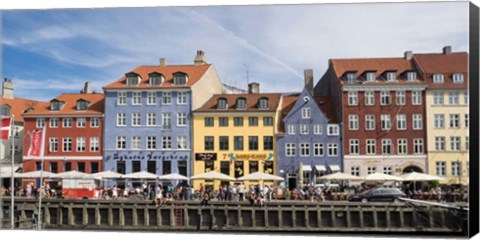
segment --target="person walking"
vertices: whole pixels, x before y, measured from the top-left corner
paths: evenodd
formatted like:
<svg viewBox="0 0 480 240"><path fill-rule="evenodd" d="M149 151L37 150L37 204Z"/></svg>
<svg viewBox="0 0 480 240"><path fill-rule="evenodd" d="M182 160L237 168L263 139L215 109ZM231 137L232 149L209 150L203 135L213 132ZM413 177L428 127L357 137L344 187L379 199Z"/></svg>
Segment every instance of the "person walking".
<svg viewBox="0 0 480 240"><path fill-rule="evenodd" d="M244 183L243 185L243 181L238 187L239 199L239 201L245 201L245 193L246 189Z"/></svg>

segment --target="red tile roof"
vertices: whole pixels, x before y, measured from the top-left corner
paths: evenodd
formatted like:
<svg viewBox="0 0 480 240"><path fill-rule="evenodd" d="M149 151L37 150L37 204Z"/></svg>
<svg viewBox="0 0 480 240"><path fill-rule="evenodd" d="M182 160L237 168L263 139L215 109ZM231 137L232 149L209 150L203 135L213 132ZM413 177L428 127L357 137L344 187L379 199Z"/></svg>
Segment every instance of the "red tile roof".
<svg viewBox="0 0 480 240"><path fill-rule="evenodd" d="M23 115L26 117L36 115L102 115L104 112L104 94L98 93L84 94L81 93L77 94L62 94L54 98L55 99L64 103L63 107L58 111L50 111L50 102L38 104L33 110L28 112ZM86 111L76 111L77 101L82 99L90 103Z"/></svg>
<svg viewBox="0 0 480 240"><path fill-rule="evenodd" d="M420 65L421 70L426 73L445 73L443 74L452 73L468 73L468 53L464 52L456 52L449 54L414 54L413 57L416 62Z"/></svg>
<svg viewBox="0 0 480 240"><path fill-rule="evenodd" d="M2 97L0 99L0 105L4 105L5 104L11 107L10 113L14 115L14 121L16 121L23 122L24 120L22 115L27 109L31 108L35 108L39 105L45 103L43 102L15 97L14 99L10 99Z"/></svg>
<svg viewBox="0 0 480 240"><path fill-rule="evenodd" d="M279 125L279 134L284 134L285 132L285 127L284 120L286 116L293 107L295 104L299 96L299 94L292 94L294 95L283 96L282 101L281 117L281 121Z"/></svg>
<svg viewBox="0 0 480 240"><path fill-rule="evenodd" d="M137 73L141 78L141 83L137 86L126 86L126 77L124 76L118 80L103 87L105 89L120 89L125 88L129 89L136 88L142 89L163 88L175 88L190 87L198 81L205 73L209 68L212 64L207 64L203 65L177 65L155 66L140 66L133 70L132 73ZM182 72L188 75L188 80L186 85L182 86L173 85L173 74L178 72ZM149 86L149 74L154 72L162 74L165 78L164 82L158 86Z"/></svg>
<svg viewBox="0 0 480 240"><path fill-rule="evenodd" d="M325 116L329 121L329 123L339 123L338 119L335 116L334 109L331 102L331 98L327 96L315 96L314 98L316 103L318 105Z"/></svg>
<svg viewBox="0 0 480 240"><path fill-rule="evenodd" d="M281 98L281 94L277 93L258 93L250 94L216 94L206 102L203 106L193 112L253 112L275 112L278 107ZM235 103L238 98L246 98L246 109L236 109ZM267 97L268 99L268 109L259 109L257 105L260 98ZM220 98L226 98L228 107L226 109L217 109L217 103Z"/></svg>

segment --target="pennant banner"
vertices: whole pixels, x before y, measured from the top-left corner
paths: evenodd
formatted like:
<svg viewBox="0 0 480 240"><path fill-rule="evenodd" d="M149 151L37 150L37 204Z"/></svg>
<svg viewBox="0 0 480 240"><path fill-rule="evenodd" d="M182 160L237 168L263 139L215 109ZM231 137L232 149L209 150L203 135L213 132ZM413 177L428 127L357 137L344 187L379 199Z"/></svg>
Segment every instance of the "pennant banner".
<svg viewBox="0 0 480 240"><path fill-rule="evenodd" d="M41 153L41 146L42 134L42 130L36 130L32 132L30 147L28 151L28 156L35 156L39 157Z"/></svg>
<svg viewBox="0 0 480 240"><path fill-rule="evenodd" d="M11 118L2 118L1 121L1 135L0 133L1 140L8 140L10 136L11 126Z"/></svg>

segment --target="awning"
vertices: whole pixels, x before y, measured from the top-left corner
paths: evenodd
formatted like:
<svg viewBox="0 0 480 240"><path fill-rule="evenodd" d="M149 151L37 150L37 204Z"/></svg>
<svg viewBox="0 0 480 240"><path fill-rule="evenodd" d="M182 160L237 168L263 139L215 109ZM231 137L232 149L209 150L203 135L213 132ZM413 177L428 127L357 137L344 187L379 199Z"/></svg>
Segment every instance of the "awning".
<svg viewBox="0 0 480 240"><path fill-rule="evenodd" d="M324 165L315 165L315 169L318 171L326 171L326 169Z"/></svg>
<svg viewBox="0 0 480 240"><path fill-rule="evenodd" d="M329 167L332 172L335 171L340 171L340 167L337 165L330 165Z"/></svg>
<svg viewBox="0 0 480 240"><path fill-rule="evenodd" d="M10 178L11 176L11 168L12 170L11 166L8 166L2 165L0 171L0 177L3 178ZM21 167L14 167L14 172L17 172L20 168Z"/></svg>
<svg viewBox="0 0 480 240"><path fill-rule="evenodd" d="M312 169L310 165L303 165L302 168L303 171L312 171Z"/></svg>

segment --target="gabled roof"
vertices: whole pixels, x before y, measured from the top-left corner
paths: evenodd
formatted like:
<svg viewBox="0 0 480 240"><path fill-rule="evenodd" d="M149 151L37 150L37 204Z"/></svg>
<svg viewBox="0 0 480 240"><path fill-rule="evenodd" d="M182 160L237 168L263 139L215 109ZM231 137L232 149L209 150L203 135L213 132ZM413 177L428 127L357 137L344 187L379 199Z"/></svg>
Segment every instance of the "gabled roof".
<svg viewBox="0 0 480 240"><path fill-rule="evenodd" d="M254 93L252 94L216 94L207 101L203 106L193 112L256 112L275 112L280 102L281 97L281 93ZM267 97L268 99L268 109L259 109L257 105L260 98ZM235 105L238 98L246 98L246 109L236 109ZM217 104L219 99L226 98L228 107L227 109L217 109Z"/></svg>
<svg viewBox="0 0 480 240"><path fill-rule="evenodd" d="M168 88L177 88L190 87L194 85L206 72L210 68L211 64L207 64L203 65L178 65L156 66L140 66L128 73L135 73L141 77L141 83L137 86L126 86L126 77L124 76L118 80L103 87L105 90L112 89L137 89ZM165 81L161 85L157 86L149 86L149 73L160 73L165 77ZM173 85L173 74L178 73L179 71L188 75L188 80L186 85Z"/></svg>
<svg viewBox="0 0 480 240"><path fill-rule="evenodd" d="M33 110L29 112L24 114L25 117L37 115L102 115L104 112L104 94L98 93L94 93L86 94L81 93L77 94L62 94L56 97L57 100L64 102L63 107L58 111L50 111L50 103L42 103L37 105ZM78 100L83 100L89 102L88 110L84 111L77 111L76 108Z"/></svg>
<svg viewBox="0 0 480 240"><path fill-rule="evenodd" d="M339 123L338 119L335 116L333 107L331 102L331 98L327 96L314 96L315 102L319 107L325 116L329 121L329 123Z"/></svg>
<svg viewBox="0 0 480 240"><path fill-rule="evenodd" d="M279 130L279 134L281 134L285 133L285 127L284 120L287 115L293 107L295 104L299 96L299 94L291 94L293 95L283 96L282 101L281 113L280 118L281 116L281 123L280 121L278 132Z"/></svg>
<svg viewBox="0 0 480 240"><path fill-rule="evenodd" d="M27 109L31 108L35 108L39 105L44 103L44 102L15 97L14 99L10 99L2 97L1 96L0 105L4 105L5 104L11 107L10 112L10 113L14 115L14 121L16 121L23 122L24 120L22 115Z"/></svg>

